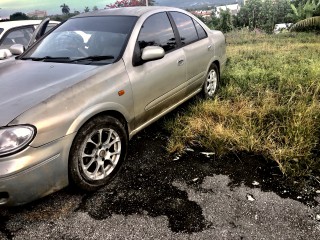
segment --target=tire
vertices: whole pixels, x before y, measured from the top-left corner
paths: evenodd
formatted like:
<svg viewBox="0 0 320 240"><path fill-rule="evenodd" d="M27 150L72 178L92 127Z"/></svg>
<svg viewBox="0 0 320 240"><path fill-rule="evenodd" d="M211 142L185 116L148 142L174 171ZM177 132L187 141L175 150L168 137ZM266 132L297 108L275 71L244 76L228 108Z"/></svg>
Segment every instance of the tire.
<svg viewBox="0 0 320 240"><path fill-rule="evenodd" d="M220 78L219 71L218 67L214 64L212 64L209 69L203 86L203 90L202 91L205 98L209 99L213 99L216 95L217 92L219 88Z"/></svg>
<svg viewBox="0 0 320 240"><path fill-rule="evenodd" d="M81 127L76 136L71 147L69 158L69 179L71 184L85 191L94 191L109 183L119 170L126 157L128 145L128 137L124 126L120 121L113 117L109 116L100 116L91 120Z"/></svg>

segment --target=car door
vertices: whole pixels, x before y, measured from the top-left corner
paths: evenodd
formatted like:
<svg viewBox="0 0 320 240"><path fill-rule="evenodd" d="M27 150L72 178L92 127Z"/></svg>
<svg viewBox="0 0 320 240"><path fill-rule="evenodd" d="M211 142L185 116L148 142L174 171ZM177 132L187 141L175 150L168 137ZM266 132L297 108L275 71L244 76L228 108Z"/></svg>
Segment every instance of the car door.
<svg viewBox="0 0 320 240"><path fill-rule="evenodd" d="M169 12L178 30L180 37L183 51L186 57L187 69L187 80L189 84L187 91L192 92L202 86L204 79L208 66L208 64L213 56L213 52L214 48L211 43L205 31L197 21L192 17L180 12Z"/></svg>
<svg viewBox="0 0 320 240"><path fill-rule="evenodd" d="M129 75L132 86L134 105L136 129L142 126L160 114L165 112L181 99L185 94L183 85L186 79L186 68L184 51L178 45L175 34L172 27L169 19L167 13L163 12L152 15L146 19L142 26L136 42L135 50L133 56L133 62L132 66L127 66L127 70ZM165 56L161 59L145 62L141 62L141 51L148 46L161 46L165 51Z"/></svg>
<svg viewBox="0 0 320 240"><path fill-rule="evenodd" d="M7 31L0 41L0 49L9 49L12 45L17 44L21 44L26 47L34 31L34 28L31 24L30 26L26 26L18 27L13 28Z"/></svg>
<svg viewBox="0 0 320 240"><path fill-rule="evenodd" d="M50 21L50 18L45 18L47 19L42 20L38 27L36 29L31 37L31 39L29 40L27 48L29 47L41 37L45 34L47 28Z"/></svg>

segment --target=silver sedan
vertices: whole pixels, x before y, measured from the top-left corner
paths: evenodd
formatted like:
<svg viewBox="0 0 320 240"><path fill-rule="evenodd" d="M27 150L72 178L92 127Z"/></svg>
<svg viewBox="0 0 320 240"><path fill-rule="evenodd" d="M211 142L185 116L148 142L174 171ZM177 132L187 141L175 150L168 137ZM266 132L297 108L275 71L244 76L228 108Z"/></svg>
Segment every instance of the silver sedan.
<svg viewBox="0 0 320 240"><path fill-rule="evenodd" d="M213 98L219 86L220 74L226 62L226 53L225 38L221 32L212 30L188 12L176 8L156 7L134 7L132 8L110 9L79 15L68 20L52 31L41 38L15 61L7 62L0 65L0 205L20 205L54 192L70 184L87 191L93 191L110 182L118 171L126 157L128 141L132 136L176 107L201 91L206 98Z"/></svg>

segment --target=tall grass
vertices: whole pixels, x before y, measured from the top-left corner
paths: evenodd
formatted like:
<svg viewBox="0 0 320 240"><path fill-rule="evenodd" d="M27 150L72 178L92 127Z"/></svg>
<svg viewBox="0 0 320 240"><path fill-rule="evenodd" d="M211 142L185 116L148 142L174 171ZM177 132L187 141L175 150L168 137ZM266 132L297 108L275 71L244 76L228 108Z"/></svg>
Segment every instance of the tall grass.
<svg viewBox="0 0 320 240"><path fill-rule="evenodd" d="M320 175L320 156L319 152L320 144L320 37L314 34L298 33L290 33L274 35L256 34L245 31L239 31L227 34L228 50L228 64L222 75L223 84L216 99L207 101L201 100L191 106L187 113L166 122L166 127L172 134L167 148L172 152L181 151L187 146L198 145L215 152L220 156L232 153L244 152L260 155L277 162L282 172L289 176Z"/></svg>

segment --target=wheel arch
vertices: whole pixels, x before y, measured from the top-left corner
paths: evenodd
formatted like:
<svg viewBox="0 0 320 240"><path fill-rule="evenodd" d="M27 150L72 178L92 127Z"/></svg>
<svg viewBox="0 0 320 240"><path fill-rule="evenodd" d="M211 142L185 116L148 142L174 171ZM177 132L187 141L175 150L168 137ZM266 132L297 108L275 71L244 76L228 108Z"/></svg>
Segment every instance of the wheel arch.
<svg viewBox="0 0 320 240"><path fill-rule="evenodd" d="M209 62L211 62L208 66L207 71L207 73L209 69L213 64L217 66L218 70L219 77L220 75L220 63L218 59L213 59Z"/></svg>
<svg viewBox="0 0 320 240"><path fill-rule="evenodd" d="M130 123L131 125L132 119L129 113L123 106L116 104L110 103L112 104L100 104L96 106L90 108L78 115L78 117L73 121L68 130L66 134L67 135L76 132L85 124L94 118L99 116L106 115L111 116L119 120L124 126L128 136L131 130Z"/></svg>

